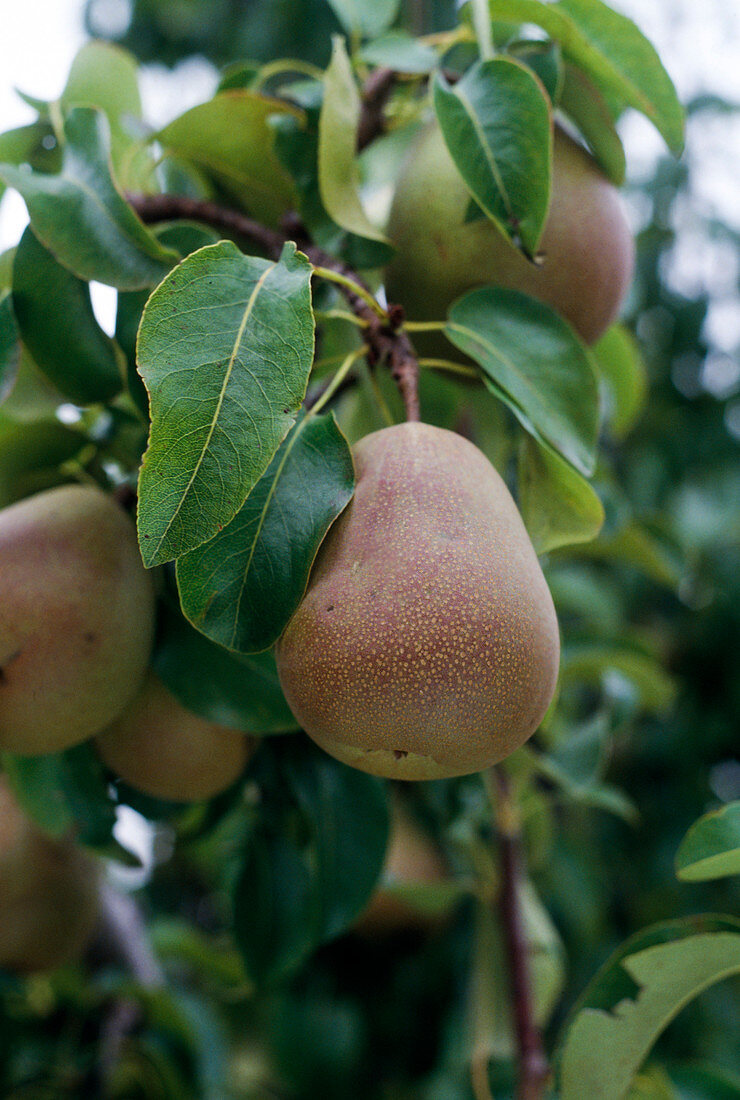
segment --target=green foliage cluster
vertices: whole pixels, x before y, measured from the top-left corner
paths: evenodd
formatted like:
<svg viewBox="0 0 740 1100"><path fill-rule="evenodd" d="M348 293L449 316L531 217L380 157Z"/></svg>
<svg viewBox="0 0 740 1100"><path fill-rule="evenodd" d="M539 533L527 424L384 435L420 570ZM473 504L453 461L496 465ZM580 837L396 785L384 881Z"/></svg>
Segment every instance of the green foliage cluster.
<svg viewBox="0 0 740 1100"><path fill-rule="evenodd" d="M553 308L514 289L486 286L465 293L433 327L445 336L445 357L421 361L421 418L469 436L508 482L542 563L561 623L562 657L557 696L534 739L507 760L500 790L476 774L393 790L449 869L449 881L386 882L382 866L396 820L388 782L342 765L305 740L283 696L272 648L304 596L316 553L355 489L350 444L405 414L389 372L369 345L374 316L394 324L375 295L394 250L369 198L391 191L411 142L433 112L469 195L469 221L487 220L508 247L535 256L550 208L553 116L568 118L608 179L622 182L625 158L615 123L628 107L647 115L675 153L682 145L683 113L655 52L633 24L597 0L490 0L421 27L422 5L364 1L295 4L281 21L267 5L136 2L125 42L140 58L173 61L196 48L229 65L214 97L153 132L142 117L134 58L97 40L79 52L58 101L34 103L38 121L0 137L0 181L24 197L32 224L0 263L0 506L68 482L92 483L137 505L140 555L157 577L157 631L151 668L179 705L204 721L261 738L247 771L217 797L187 805L161 799L110 774L90 743L35 757L4 753L1 766L23 811L52 836L67 836L136 873L149 930L128 929L136 949L153 950L166 976L111 949L109 924L82 964L0 985L0 1087L5 1097L361 1097L373 1100L459 1100L514 1096L522 1067L503 896L505 820L517 820L527 872L516 885L529 969L532 1013L554 1067L547 1086L555 1097L725 1097L739 1088L728 1025L738 1000L726 978L740 971L737 907L737 784L731 768L740 574L729 511L739 476L721 401L674 387L681 364L701 362L707 299L684 299L665 284L675 208L688 185L684 167L666 160L651 185L628 316L590 348ZM381 933L356 923L379 885L425 919ZM385 123L358 156L368 83L386 66L395 71L383 106ZM142 871L115 821L130 809L146 819L156 856ZM91 281L117 289L115 335L103 332L91 306ZM110 1058L123 1004L133 1022ZM147 198L178 200L146 220Z"/></svg>

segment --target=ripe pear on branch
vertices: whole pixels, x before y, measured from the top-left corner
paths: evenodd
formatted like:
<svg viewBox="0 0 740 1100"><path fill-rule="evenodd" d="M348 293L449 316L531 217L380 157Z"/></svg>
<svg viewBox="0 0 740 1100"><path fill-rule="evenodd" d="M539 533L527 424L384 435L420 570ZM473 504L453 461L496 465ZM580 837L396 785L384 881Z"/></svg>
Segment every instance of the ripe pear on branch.
<svg viewBox="0 0 740 1100"><path fill-rule="evenodd" d="M0 967L21 974L50 970L79 956L93 933L98 914L98 869L93 858L68 839L58 840L49 838L35 826L20 808L5 778L0 776Z"/></svg>
<svg viewBox="0 0 740 1100"><path fill-rule="evenodd" d="M210 798L226 789L239 778L258 744L257 740L237 730L215 724L186 709L157 677L150 672L140 693L114 723L96 738L97 751L107 766L134 789L154 797L172 801L187 802Z"/></svg>
<svg viewBox="0 0 740 1100"><path fill-rule="evenodd" d="M616 318L632 278L635 248L621 197L585 149L559 128L555 129L551 202L536 264L526 259L487 217L466 221L471 197L446 147L440 128L435 124L424 130L412 147L396 187L387 232L397 251L385 278L388 300L400 303L411 321L443 320L451 303L473 287L489 284L518 290L546 302L567 319L588 344L595 342ZM440 351L440 338L426 336L417 341L421 350Z"/></svg>
<svg viewBox="0 0 740 1100"><path fill-rule="evenodd" d="M153 642L155 598L152 577L143 567L132 522L111 497L94 487L62 486L31 497L0 511L0 750L31 755L55 752L86 740L108 725L140 689Z"/></svg>
<svg viewBox="0 0 740 1100"><path fill-rule="evenodd" d="M456 433L410 421L366 436L354 448L357 482L354 499L329 532L317 557L305 596L278 643L276 653L281 685L296 717L317 744L342 761L372 773L400 779L426 779L458 775L482 769L509 755L535 731L553 695L559 662L559 634L552 600L533 548L513 500L497 471L477 448Z"/></svg>

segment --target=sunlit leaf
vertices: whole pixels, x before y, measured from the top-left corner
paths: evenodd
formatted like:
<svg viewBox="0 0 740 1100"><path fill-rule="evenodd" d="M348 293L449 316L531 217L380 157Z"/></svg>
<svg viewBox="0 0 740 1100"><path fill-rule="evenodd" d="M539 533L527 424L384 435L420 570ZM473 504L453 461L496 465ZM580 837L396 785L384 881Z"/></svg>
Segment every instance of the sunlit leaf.
<svg viewBox="0 0 740 1100"><path fill-rule="evenodd" d="M565 1031L558 1073L562 1100L581 1100L585 1096L597 1096L602 1100L621 1100L657 1037L684 1006L708 986L740 972L740 923L727 918L691 918L646 930L626 943L608 961L585 992Z"/></svg>
<svg viewBox="0 0 740 1100"><path fill-rule="evenodd" d="M550 448L541 445L530 437L523 437L519 451L518 470L519 505L528 532L538 555L562 546L591 541L598 535L604 521L604 510L600 499L587 480Z"/></svg>
<svg viewBox="0 0 740 1100"><path fill-rule="evenodd" d="M302 113L290 104L249 90L240 89L220 93L204 103L190 109L163 128L156 136L166 148L199 167L207 176L215 179L223 189L257 218L274 225L283 213L295 205L295 190L291 180L274 153L274 138L270 123L272 117L287 115L300 119Z"/></svg>
<svg viewBox="0 0 740 1100"><path fill-rule="evenodd" d="M705 814L692 825L683 839L676 854L676 870L678 878L687 881L701 881L740 874L740 800L736 800L712 812Z"/></svg>
<svg viewBox="0 0 740 1100"><path fill-rule="evenodd" d="M318 153L318 178L321 197L326 211L339 226L351 232L370 239L385 242L385 236L367 217L359 195L359 171L356 155L357 135L361 106L359 94L343 39L336 37L333 44L332 59L324 77L324 93L319 122Z"/></svg>

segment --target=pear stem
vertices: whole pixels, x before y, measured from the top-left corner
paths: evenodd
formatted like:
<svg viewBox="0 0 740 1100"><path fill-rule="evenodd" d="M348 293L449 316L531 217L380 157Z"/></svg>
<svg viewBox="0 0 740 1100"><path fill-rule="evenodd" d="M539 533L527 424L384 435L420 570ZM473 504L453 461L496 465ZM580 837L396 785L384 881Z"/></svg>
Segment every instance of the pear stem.
<svg viewBox="0 0 740 1100"><path fill-rule="evenodd" d="M520 899L520 884L525 872L518 807L512 795L508 775L499 765L490 769L487 775L495 797L495 815L499 841L501 881L499 904L509 964L514 1033L517 1052L518 1078L517 1100L543 1100L549 1075L549 1067L539 1030L534 1021L527 939Z"/></svg>

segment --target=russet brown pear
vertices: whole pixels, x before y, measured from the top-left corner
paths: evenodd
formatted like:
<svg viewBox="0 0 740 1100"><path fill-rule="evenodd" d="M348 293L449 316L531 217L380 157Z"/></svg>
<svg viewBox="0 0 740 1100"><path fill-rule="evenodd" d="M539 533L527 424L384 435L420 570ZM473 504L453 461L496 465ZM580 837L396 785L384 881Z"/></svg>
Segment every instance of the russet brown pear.
<svg viewBox="0 0 740 1100"><path fill-rule="evenodd" d="M142 691L110 728L96 738L97 751L109 768L133 788L154 797L174 801L196 801L212 797L226 789L239 778L259 741L237 730L215 724L186 709L153 673L149 673Z"/></svg>
<svg viewBox="0 0 740 1100"><path fill-rule="evenodd" d="M107 494L93 487L65 486L46 491L0 511L0 750L31 755L58 751L88 739L111 722L140 689L152 647L155 603L152 578L142 565L132 521Z"/></svg>
<svg viewBox="0 0 740 1100"><path fill-rule="evenodd" d="M460 435L424 424L405 423L367 435L354 448L357 483L354 499L329 532L319 552L305 596L278 643L276 653L281 684L293 712L308 734L330 754L365 771L400 779L422 779L452 776L480 770L510 754L535 731L551 699L558 672L559 634L552 599L518 511L501 477L478 449Z"/></svg>
<svg viewBox="0 0 740 1100"><path fill-rule="evenodd" d="M634 246L621 197L587 152L559 128L555 130L551 203L541 243L541 263L537 265L527 260L487 217L465 223L471 197L449 153L436 123L423 131L410 152L396 189L386 232L398 250L385 276L388 301L400 303L412 321L444 320L451 302L475 286L490 284L519 290L547 303L568 320L587 343L594 343L616 318L633 276ZM450 347L437 336L421 335L416 340L421 351L449 355Z"/></svg>
<svg viewBox="0 0 740 1100"><path fill-rule="evenodd" d="M0 778L0 967L21 974L50 970L79 956L93 932L98 913L98 870L94 860L69 840L53 840L42 833L22 812L4 778Z"/></svg>

